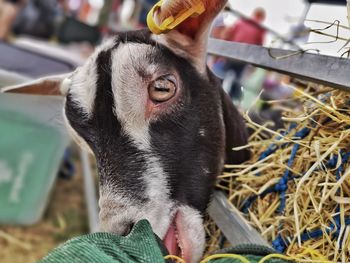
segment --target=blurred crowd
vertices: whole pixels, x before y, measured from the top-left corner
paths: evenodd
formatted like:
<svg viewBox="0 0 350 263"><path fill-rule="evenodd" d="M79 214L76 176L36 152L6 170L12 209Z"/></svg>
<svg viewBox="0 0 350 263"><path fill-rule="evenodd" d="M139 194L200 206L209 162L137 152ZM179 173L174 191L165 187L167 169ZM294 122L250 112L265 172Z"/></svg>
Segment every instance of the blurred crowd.
<svg viewBox="0 0 350 263"><path fill-rule="evenodd" d="M0 40L6 39L8 36L11 28L20 9L24 2L24 0L18 0L20 1L12 0L0 0Z"/></svg>
<svg viewBox="0 0 350 263"><path fill-rule="evenodd" d="M142 27L146 25L146 18L148 10L158 1L150 0L137 1L135 0L0 0L0 40L8 40L13 35L24 34L41 38L50 38L56 34L67 19L74 20L78 22L83 23L96 29L103 35L122 30Z"/></svg>
<svg viewBox="0 0 350 263"><path fill-rule="evenodd" d="M271 106L267 101L274 100L280 100L292 96L293 90L289 87L290 79L276 73L266 71L238 61L216 56L210 56L208 59L208 64L216 75L223 80L223 89L231 96L233 102L245 110L250 110L251 117L258 123L263 123L266 121L273 121L275 130L282 126L281 117L281 111ZM242 16L237 18L232 22L228 18L232 17L232 10L227 6L225 9L215 20L212 28L211 37L218 39L240 43L261 46L266 43L267 29L263 24L268 14L263 8L259 7L255 8L249 17Z"/></svg>
<svg viewBox="0 0 350 263"><path fill-rule="evenodd" d="M251 18L241 18L231 25L225 25L225 12L221 13L217 18L213 26L212 33L212 37L228 41L257 45L263 45L266 32L261 26L266 17L266 13L264 9L260 8L256 8L253 12ZM236 61L229 60L221 57L212 59L212 69L218 76L225 80L225 90L229 93L232 98L240 99L242 95L242 88L241 80L246 64Z"/></svg>

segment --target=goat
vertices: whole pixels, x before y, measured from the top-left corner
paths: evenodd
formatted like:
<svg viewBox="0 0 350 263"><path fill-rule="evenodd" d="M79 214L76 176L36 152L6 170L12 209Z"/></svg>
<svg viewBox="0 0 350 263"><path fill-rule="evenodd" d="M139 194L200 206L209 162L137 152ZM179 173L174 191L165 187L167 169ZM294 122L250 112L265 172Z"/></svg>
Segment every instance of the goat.
<svg viewBox="0 0 350 263"><path fill-rule="evenodd" d="M185 21L178 29L162 35L154 35L147 29L120 33L101 45L88 60L85 64L67 77L47 78L28 84L6 89L7 92L47 94L62 93L65 97L64 115L68 128L75 139L89 148L96 158L99 176L100 198L100 222L103 230L126 236L134 223L142 219L148 219L154 231L163 240L170 254L182 256L188 262L198 262L203 253L205 242L205 235L203 225L203 216L209 202L216 177L222 172L224 163L240 163L249 157L248 150L232 151L233 147L244 145L248 139L243 119L223 90L219 81L206 66L206 53L208 33L212 20L227 2L223 0L207 1L207 11L199 17L190 19L187 26Z"/></svg>

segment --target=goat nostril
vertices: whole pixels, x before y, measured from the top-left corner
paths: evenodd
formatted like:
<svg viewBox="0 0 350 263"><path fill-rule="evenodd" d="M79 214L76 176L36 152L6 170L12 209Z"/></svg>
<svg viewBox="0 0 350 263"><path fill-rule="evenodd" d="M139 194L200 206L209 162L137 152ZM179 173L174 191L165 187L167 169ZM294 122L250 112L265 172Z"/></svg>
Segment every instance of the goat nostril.
<svg viewBox="0 0 350 263"><path fill-rule="evenodd" d="M131 231L134 226L134 225L135 224L131 223L127 225L124 232L123 236L125 236L129 235Z"/></svg>

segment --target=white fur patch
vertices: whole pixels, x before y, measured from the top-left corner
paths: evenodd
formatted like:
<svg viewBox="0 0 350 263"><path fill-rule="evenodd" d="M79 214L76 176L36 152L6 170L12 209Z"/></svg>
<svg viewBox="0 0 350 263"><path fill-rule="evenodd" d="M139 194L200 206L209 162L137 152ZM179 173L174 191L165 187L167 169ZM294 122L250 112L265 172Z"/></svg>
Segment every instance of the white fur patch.
<svg viewBox="0 0 350 263"><path fill-rule="evenodd" d="M198 211L188 206L182 206L178 208L178 213L180 214L181 226L182 227L181 232L186 234L187 240L189 241L191 249L192 257L190 263L199 262L203 254L205 246L205 233L203 225L203 221L202 217Z"/></svg>
<svg viewBox="0 0 350 263"><path fill-rule="evenodd" d="M116 193L116 189L106 187L100 189L100 198L99 202L100 208L100 220L101 228L105 231L123 235L129 226L143 219L147 219L150 223L154 232L161 238L163 238L167 232L173 216L171 212L174 204L166 200L159 199L154 196L146 203L139 204L138 202L134 200L132 196L124 196L121 194Z"/></svg>
<svg viewBox="0 0 350 263"><path fill-rule="evenodd" d="M60 86L60 90L61 94L65 96L66 95L67 95L72 83L71 77L72 77L71 75L67 77L63 79L63 80Z"/></svg>
<svg viewBox="0 0 350 263"><path fill-rule="evenodd" d="M98 47L85 64L77 69L70 78L70 85L69 92L73 101L81 108L86 115L86 118L90 116L93 110L96 92L97 79L97 75L96 68L97 70L96 60L100 52L105 51L113 47L116 41L116 38L111 38L105 42L105 43Z"/></svg>
<svg viewBox="0 0 350 263"><path fill-rule="evenodd" d="M127 43L129 44L121 44L112 54L112 85L115 101L115 112L117 117L122 124L124 132L132 139L139 149L148 150L150 147L150 138L148 128L149 124L149 120L145 118L146 105L148 96L148 83L139 75L138 70L142 71L146 74L152 75L156 70L156 66L148 63L143 57L147 55L148 52L152 52L153 48L145 44Z"/></svg>
<svg viewBox="0 0 350 263"><path fill-rule="evenodd" d="M138 72L142 71L143 75L151 75L156 72L157 66L150 64L145 58L147 54L153 50L151 46L144 44L126 43L128 44L120 44L117 49L112 52L112 86L115 102L115 115L121 123L123 131L132 141L137 148L146 153L146 168L143 172L143 179L146 184L145 198L149 200L145 203L140 204L130 196L126 196L122 193L118 193L118 189L111 186L107 186L101 189L100 205L101 209L100 217L102 226L104 230L116 233L123 233L128 224L137 222L142 219L147 219L150 223L155 233L160 237L164 237L168 229L172 216L171 212L174 206L173 202L169 199L168 178L161 165L159 158L152 153L149 130L149 122L145 117L146 106L148 97L148 84Z"/></svg>

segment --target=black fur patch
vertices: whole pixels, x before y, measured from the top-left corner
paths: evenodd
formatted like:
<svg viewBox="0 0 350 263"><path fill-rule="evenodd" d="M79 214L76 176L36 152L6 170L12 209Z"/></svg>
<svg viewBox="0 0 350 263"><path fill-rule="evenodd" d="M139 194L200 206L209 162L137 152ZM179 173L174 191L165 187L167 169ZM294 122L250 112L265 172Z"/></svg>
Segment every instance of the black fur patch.
<svg viewBox="0 0 350 263"><path fill-rule="evenodd" d="M146 168L146 154L135 147L129 138L121 132L121 125L113 111L115 104L113 96L111 81L111 52L116 46L110 50L101 52L98 56L97 61L97 84L96 95L92 117L86 120L82 111L72 100L70 94L68 94L66 105L66 114L70 124L77 132L89 145L93 151L96 157L101 186L107 185L112 188L114 187L116 192L123 194L131 198L143 202L148 201L145 195L146 185L142 178L143 172Z"/></svg>
<svg viewBox="0 0 350 263"><path fill-rule="evenodd" d="M89 144L96 156L102 186L106 184L115 187L117 193L123 193L142 202L148 201L144 196L146 183L142 177L147 165L147 153L136 148L128 137L121 132L122 127L114 113L114 101L111 82L111 52L121 43L141 43L153 46L158 51L150 53L146 59L152 64L156 63L161 68L169 68L169 65L177 71L183 83L180 105L171 114L165 115L150 124L151 145L153 154L160 158L161 164L168 177L168 186L171 191L171 198L179 203L191 206L202 212L206 210L216 177L222 170L221 162L225 157L225 148L231 162L246 160L245 153L233 153L229 150L236 146L243 145L246 141L246 134L244 125L238 113L224 98L222 89L219 82L209 71L207 76L201 76L189 61L175 54L167 48L154 42L150 37L150 32L146 30L122 33L118 34L116 45L110 50L101 52L97 59L97 88L93 114L89 120L84 119L82 111L72 100L68 93L66 108L66 115L71 125L84 140Z"/></svg>

